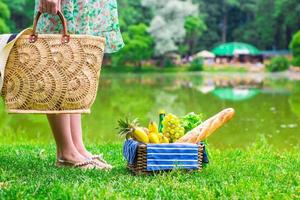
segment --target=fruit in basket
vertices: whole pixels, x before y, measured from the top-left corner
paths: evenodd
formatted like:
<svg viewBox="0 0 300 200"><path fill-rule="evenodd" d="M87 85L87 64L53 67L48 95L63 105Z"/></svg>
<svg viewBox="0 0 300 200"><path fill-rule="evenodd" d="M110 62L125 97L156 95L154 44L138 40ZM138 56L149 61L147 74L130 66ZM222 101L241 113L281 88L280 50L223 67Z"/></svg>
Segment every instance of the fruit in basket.
<svg viewBox="0 0 300 200"><path fill-rule="evenodd" d="M160 141L158 133L152 132L150 132L148 136L150 144L151 143L155 143L156 144L160 143Z"/></svg>
<svg viewBox="0 0 300 200"><path fill-rule="evenodd" d="M160 143L162 143L163 134L162 133L158 133L158 135Z"/></svg>
<svg viewBox="0 0 300 200"><path fill-rule="evenodd" d="M171 114L167 114L164 118L163 123L162 121L163 127L163 134L171 143L175 141L184 135L184 129L181 125L180 120L176 115Z"/></svg>
<svg viewBox="0 0 300 200"><path fill-rule="evenodd" d="M153 121L151 121L148 126L149 132L149 133L154 132L154 133L158 133L158 128L157 124Z"/></svg>
<svg viewBox="0 0 300 200"><path fill-rule="evenodd" d="M169 139L165 136L162 136L161 143L169 143Z"/></svg>
<svg viewBox="0 0 300 200"><path fill-rule="evenodd" d="M149 134L149 129L145 127L142 127L142 128L147 135Z"/></svg>
<svg viewBox="0 0 300 200"><path fill-rule="evenodd" d="M147 134L142 127L139 127L138 119L134 119L133 121L129 121L128 117L124 120L120 119L118 122L119 127L118 127L120 136L121 135L126 135L126 139L132 138L137 141L140 142L145 143L145 144L149 143L149 139Z"/></svg>

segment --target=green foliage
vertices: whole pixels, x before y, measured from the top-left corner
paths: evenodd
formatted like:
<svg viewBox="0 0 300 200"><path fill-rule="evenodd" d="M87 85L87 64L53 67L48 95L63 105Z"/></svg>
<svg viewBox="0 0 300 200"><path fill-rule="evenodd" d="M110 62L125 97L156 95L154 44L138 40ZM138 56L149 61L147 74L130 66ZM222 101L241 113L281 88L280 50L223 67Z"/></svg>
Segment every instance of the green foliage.
<svg viewBox="0 0 300 200"><path fill-rule="evenodd" d="M184 27L186 31L186 35L185 44L189 47L187 48L188 54L188 55L192 55L192 54L196 53L196 48L198 44L198 40L202 35L207 28L207 27L202 18L199 17L201 16L188 16L185 21Z"/></svg>
<svg viewBox="0 0 300 200"><path fill-rule="evenodd" d="M8 7L5 1L1 0L0 1L0 10L1 10L0 14L0 18L9 19L10 15L10 12Z"/></svg>
<svg viewBox="0 0 300 200"><path fill-rule="evenodd" d="M294 57L291 63L292 65L296 67L300 67L300 57Z"/></svg>
<svg viewBox="0 0 300 200"><path fill-rule="evenodd" d="M190 55L204 49L210 49L220 43L224 38L228 41L237 41L249 43L262 49L287 49L293 36L300 28L300 5L298 0L245 0L241 1L233 0L213 0L209 1L203 0L192 0L198 9L197 15L188 17L183 20L186 33L184 38L179 37L183 33L177 31L176 25L181 24L182 20L171 22L167 20L163 31L159 24L156 28L159 39L166 41L172 40L175 43L160 43L159 49L177 49L181 56ZM144 37L135 38L133 42L129 45L128 40L134 39L128 35L129 27L144 24L149 27L152 19L159 14L155 15L155 9L143 6L140 0L118 0L120 26L123 33L126 44L134 48L139 48L149 46L148 44L145 45ZM0 33L9 32L18 32L27 27L32 25L34 5L35 0L0 0ZM162 14L167 14L166 19L173 19L177 9L182 8L172 1L161 4L160 1L155 1L162 7L166 7ZM139 58L132 58L131 54L128 61L133 62L135 66L140 64L138 60L150 58L144 55ZM114 57L113 64L124 63L127 58L116 58ZM151 48L144 50L150 53L153 59L152 48L157 46L157 42L152 41ZM300 61L296 56L292 64L299 65ZM148 38L149 33L145 32L144 36ZM176 29L175 33L171 31ZM130 49L129 47L126 52Z"/></svg>
<svg viewBox="0 0 300 200"><path fill-rule="evenodd" d="M194 71L203 71L203 59L201 58L197 58L193 59L193 60L190 65L189 70Z"/></svg>
<svg viewBox="0 0 300 200"><path fill-rule="evenodd" d="M205 48L209 49L222 41L220 30L220 27L222 32L226 32L227 41L238 41L250 43L262 49L287 49L292 36L300 27L299 21L300 19L300 5L298 0L248 0L229 2L217 0L208 1L200 0L200 12L204 17L205 23L208 27L203 36L199 38L199 43ZM224 13L227 13L227 20L224 20ZM227 27L226 31L222 29L225 23Z"/></svg>
<svg viewBox="0 0 300 200"><path fill-rule="evenodd" d="M152 17L151 11L142 7L141 2L141 0L119 0L118 3L119 19L121 30L126 32L129 26L132 25L141 24L139 23L149 24L150 21Z"/></svg>
<svg viewBox="0 0 300 200"><path fill-rule="evenodd" d="M163 63L163 67L169 68L174 67L176 66L172 59L173 58L166 57L168 58L164 58Z"/></svg>
<svg viewBox="0 0 300 200"><path fill-rule="evenodd" d="M294 65L296 66L300 66L300 31L298 31L293 37L293 38L290 44L290 48L292 52L294 57L293 62Z"/></svg>
<svg viewBox="0 0 300 200"><path fill-rule="evenodd" d="M202 123L203 119L203 115L201 114L197 114L193 112L191 112L180 118L181 124L184 128L186 133L187 132L191 130Z"/></svg>
<svg viewBox="0 0 300 200"><path fill-rule="evenodd" d="M149 59L152 56L153 52L153 40L147 31L147 26L144 24L139 24L137 25L133 25L129 26L127 31L123 33L123 38L126 45L120 52L114 55L113 54L112 60L113 66L118 66L123 65L127 63L131 63L135 66L141 66L141 61Z"/></svg>
<svg viewBox="0 0 300 200"><path fill-rule="evenodd" d="M8 33L10 30L9 25L10 11L5 1L1 0L0 1L0 34L3 33Z"/></svg>
<svg viewBox="0 0 300 200"><path fill-rule="evenodd" d="M203 21L199 16L188 16L185 21L185 26L184 24L185 29L187 32L187 34L191 35L195 34L196 35L201 36L202 33L207 29L206 25Z"/></svg>
<svg viewBox="0 0 300 200"><path fill-rule="evenodd" d="M5 21L6 20L4 20L0 18L0 34L4 33L8 33L10 30L8 26Z"/></svg>
<svg viewBox="0 0 300 200"><path fill-rule="evenodd" d="M273 72L277 72L287 70L289 66L289 62L286 57L280 56L272 58L270 64L267 65L267 67L268 71Z"/></svg>
<svg viewBox="0 0 300 200"><path fill-rule="evenodd" d="M33 0L7 0L7 4L12 14L9 25L12 32L18 32L32 25L34 12L34 7L35 1Z"/></svg>
<svg viewBox="0 0 300 200"><path fill-rule="evenodd" d="M212 147L209 150L211 156L210 163L200 172L188 173L177 170L167 173L158 174L151 176L134 176L126 169L126 165L122 155L122 145L109 143L104 145L95 145L88 148L92 152L101 152L109 163L113 164L114 168L109 172L94 170L83 170L72 168L55 168L55 150L54 145L0 145L0 152L1 159L0 168L0 199L175 199L199 199L203 198L210 199L298 199L300 195L299 187L300 183L299 173L300 169L300 162L299 149L284 151L270 148L264 143L259 143L252 147L245 150L232 149L218 150Z"/></svg>

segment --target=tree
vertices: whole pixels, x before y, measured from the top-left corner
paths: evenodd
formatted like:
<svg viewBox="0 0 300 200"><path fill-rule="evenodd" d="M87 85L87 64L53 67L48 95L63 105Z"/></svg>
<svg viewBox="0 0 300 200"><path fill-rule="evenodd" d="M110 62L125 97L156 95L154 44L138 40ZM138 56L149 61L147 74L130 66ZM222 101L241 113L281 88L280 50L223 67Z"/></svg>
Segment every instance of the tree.
<svg viewBox="0 0 300 200"><path fill-rule="evenodd" d="M138 23L143 23L148 25L150 22L151 17L152 19L151 11L147 9L141 5L141 0L119 0L118 3L119 18L120 26L122 31L127 31L127 28L131 25L140 24Z"/></svg>
<svg viewBox="0 0 300 200"><path fill-rule="evenodd" d="M155 40L155 55L161 56L169 52L178 50L178 44L182 42L185 38L186 32L184 28L185 20L186 17L189 16L197 15L198 11L198 6L190 1L174 0L163 0L165 1L157 0L142 0L142 5L149 8L153 11L154 17L151 21L149 31L152 36Z"/></svg>
<svg viewBox="0 0 300 200"><path fill-rule="evenodd" d="M300 4L298 0L276 0L275 9L276 27L275 44L277 48L287 48L289 44L292 39L293 34L297 32L299 30L300 26Z"/></svg>
<svg viewBox="0 0 300 200"><path fill-rule="evenodd" d="M153 53L153 40L147 31L148 27L144 24L139 24L137 25L133 25L129 26L127 32L124 32L123 35L124 41L126 45L125 46L120 52L116 54L112 57L112 61L114 66L127 64L127 62L132 63L135 65L133 66L141 67L141 62L144 60L150 59L152 57Z"/></svg>
<svg viewBox="0 0 300 200"><path fill-rule="evenodd" d="M292 52L294 57L293 64L300 67L300 31L298 31L293 37L293 38L290 44L290 48Z"/></svg>
<svg viewBox="0 0 300 200"><path fill-rule="evenodd" d="M221 8L222 15L222 17L223 15L221 24L222 30L222 43L228 42L227 41L227 37L228 21L228 16L230 7L238 6L239 5L239 1L237 0L222 0L221 5L222 3L222 10Z"/></svg>
<svg viewBox="0 0 300 200"><path fill-rule="evenodd" d="M195 54L198 43L199 37L201 37L203 33L207 28L206 24L204 22L200 16L188 16L185 21L184 27L186 31L186 35L185 44L189 45L188 46L187 52L189 56L190 55Z"/></svg>
<svg viewBox="0 0 300 200"><path fill-rule="evenodd" d="M18 32L32 25L33 21L34 9L35 1L33 0L15 0L11 1L7 0L7 4L12 14L11 16L10 23L9 23L11 31L16 32Z"/></svg>
<svg viewBox="0 0 300 200"><path fill-rule="evenodd" d="M2 0L0 0L0 12L1 10L0 15L0 33L7 33L11 30L10 29L8 25L8 21L10 17L10 11L6 3Z"/></svg>

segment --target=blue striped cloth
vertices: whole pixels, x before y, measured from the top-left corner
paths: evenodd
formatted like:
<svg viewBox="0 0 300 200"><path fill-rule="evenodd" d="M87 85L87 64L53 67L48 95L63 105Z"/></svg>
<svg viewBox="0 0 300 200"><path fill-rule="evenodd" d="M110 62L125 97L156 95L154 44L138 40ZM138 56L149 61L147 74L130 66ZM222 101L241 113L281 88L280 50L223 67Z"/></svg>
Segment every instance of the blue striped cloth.
<svg viewBox="0 0 300 200"><path fill-rule="evenodd" d="M148 144L147 147L147 170L152 171L161 170L165 170L177 168L192 169L196 169L199 167L198 160L198 146L195 144L183 144L175 143L173 144Z"/></svg>
<svg viewBox="0 0 300 200"><path fill-rule="evenodd" d="M130 139L126 140L123 146L123 155L125 159L126 159L129 164L133 164L135 162L137 151L138 146L139 142L133 140L133 139Z"/></svg>

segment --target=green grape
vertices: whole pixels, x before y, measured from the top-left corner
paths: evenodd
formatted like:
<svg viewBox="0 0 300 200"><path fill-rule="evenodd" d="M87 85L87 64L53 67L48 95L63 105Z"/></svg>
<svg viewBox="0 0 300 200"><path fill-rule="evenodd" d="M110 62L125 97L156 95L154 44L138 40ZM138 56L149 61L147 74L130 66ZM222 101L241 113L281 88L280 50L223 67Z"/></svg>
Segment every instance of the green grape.
<svg viewBox="0 0 300 200"><path fill-rule="evenodd" d="M162 123L164 127L162 133L163 131L164 136L166 136L169 140L170 142L174 142L182 136L183 136L184 132L184 128L181 126L180 119L176 116L172 114L167 114L164 119Z"/></svg>

